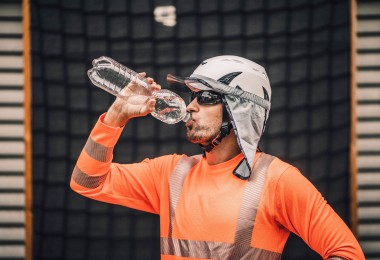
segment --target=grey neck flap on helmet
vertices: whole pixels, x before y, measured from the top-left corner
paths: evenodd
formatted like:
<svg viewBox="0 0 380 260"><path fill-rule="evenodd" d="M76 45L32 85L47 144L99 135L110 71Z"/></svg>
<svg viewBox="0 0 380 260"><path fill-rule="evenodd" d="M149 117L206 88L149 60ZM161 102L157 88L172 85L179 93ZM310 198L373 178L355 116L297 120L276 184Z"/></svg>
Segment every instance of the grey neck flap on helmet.
<svg viewBox="0 0 380 260"><path fill-rule="evenodd" d="M225 95L226 107L233 121L232 122L233 128L237 137L238 144L244 156L244 160L234 169L234 175L242 179L246 179L249 178L253 165L255 156L259 141L264 130L266 119L260 115L266 112L257 110L264 110L264 108L258 107L258 105L252 102L240 102L235 96Z"/></svg>

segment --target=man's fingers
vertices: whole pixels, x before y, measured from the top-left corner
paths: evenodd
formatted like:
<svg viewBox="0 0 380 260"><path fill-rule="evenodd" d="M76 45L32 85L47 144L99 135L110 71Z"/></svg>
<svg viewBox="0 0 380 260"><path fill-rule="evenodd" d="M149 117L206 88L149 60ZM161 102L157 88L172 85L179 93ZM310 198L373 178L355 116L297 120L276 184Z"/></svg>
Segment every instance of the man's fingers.
<svg viewBox="0 0 380 260"><path fill-rule="evenodd" d="M146 77L147 80L151 85L154 81L154 79L150 77Z"/></svg>
<svg viewBox="0 0 380 260"><path fill-rule="evenodd" d="M152 85L152 89L153 87L154 91L157 91L161 89L161 86L159 84L155 83Z"/></svg>
<svg viewBox="0 0 380 260"><path fill-rule="evenodd" d="M152 98L147 101L147 105L148 111L152 112L153 111L155 107L156 101L154 98Z"/></svg>

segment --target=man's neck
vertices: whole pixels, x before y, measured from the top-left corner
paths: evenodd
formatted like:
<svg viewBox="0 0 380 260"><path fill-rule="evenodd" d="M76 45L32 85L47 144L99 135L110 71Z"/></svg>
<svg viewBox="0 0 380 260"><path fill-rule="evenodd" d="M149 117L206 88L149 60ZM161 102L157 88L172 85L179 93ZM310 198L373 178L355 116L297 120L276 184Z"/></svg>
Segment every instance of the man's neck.
<svg viewBox="0 0 380 260"><path fill-rule="evenodd" d="M232 133L222 139L221 143L213 148L211 151L206 153L206 159L209 165L214 165L225 162L233 158L239 154L241 153L240 148L239 148L235 134L234 134L232 130Z"/></svg>

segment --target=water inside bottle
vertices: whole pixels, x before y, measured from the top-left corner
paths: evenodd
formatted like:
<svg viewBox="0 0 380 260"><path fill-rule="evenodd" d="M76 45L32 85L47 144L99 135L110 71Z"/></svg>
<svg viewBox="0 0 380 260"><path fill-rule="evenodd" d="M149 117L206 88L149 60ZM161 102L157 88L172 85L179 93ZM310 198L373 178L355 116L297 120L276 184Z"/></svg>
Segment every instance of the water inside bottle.
<svg viewBox="0 0 380 260"><path fill-rule="evenodd" d="M155 109L152 113L153 116L162 121L169 124L173 124L177 123L185 118L187 113L186 110L186 105L182 98L178 95L168 90L164 89L153 93L153 95L156 99Z"/></svg>
<svg viewBox="0 0 380 260"><path fill-rule="evenodd" d="M92 63L94 67L87 72L88 76L93 84L103 89L112 94L117 95L131 82L137 82L136 86L134 89L134 95L151 95L151 91L149 90L148 85L145 78L142 77L137 73L129 69L118 63L110 58L104 56L97 59L94 59ZM140 88L136 87L140 85Z"/></svg>

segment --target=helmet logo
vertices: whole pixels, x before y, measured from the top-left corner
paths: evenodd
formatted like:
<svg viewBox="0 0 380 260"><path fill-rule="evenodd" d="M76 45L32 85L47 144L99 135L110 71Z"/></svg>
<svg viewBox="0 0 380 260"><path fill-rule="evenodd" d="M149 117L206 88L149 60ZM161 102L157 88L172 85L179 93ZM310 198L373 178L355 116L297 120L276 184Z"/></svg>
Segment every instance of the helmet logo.
<svg viewBox="0 0 380 260"><path fill-rule="evenodd" d="M264 99L268 101L269 101L269 95L266 89L262 86L264 94Z"/></svg>
<svg viewBox="0 0 380 260"><path fill-rule="evenodd" d="M262 134L264 133L267 122L268 116L268 110L265 109L264 122L262 130L262 131L261 135ZM267 91L264 87L265 86L262 86L264 95L264 99L268 101L269 101L269 95Z"/></svg>
<svg viewBox="0 0 380 260"><path fill-rule="evenodd" d="M229 85L235 77L236 77L242 73L243 72L234 72L227 74L223 76L219 79L218 80L218 81L227 85Z"/></svg>

